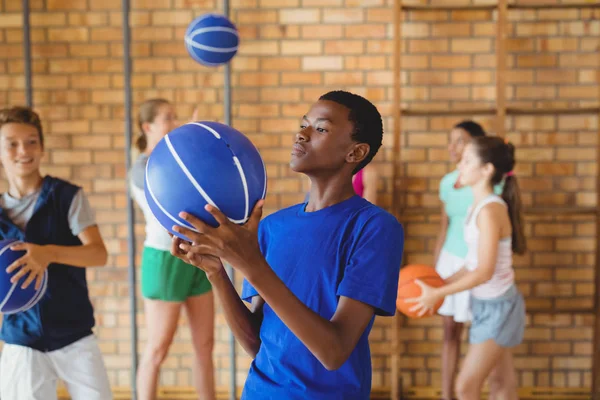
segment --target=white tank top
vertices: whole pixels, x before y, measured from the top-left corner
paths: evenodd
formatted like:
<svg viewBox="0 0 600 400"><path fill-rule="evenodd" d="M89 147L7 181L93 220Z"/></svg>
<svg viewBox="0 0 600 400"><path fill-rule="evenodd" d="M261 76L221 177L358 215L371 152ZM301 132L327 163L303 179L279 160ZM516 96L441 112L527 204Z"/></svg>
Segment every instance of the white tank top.
<svg viewBox="0 0 600 400"><path fill-rule="evenodd" d="M171 238L166 230L153 215L147 202L144 191L145 171L148 156L142 153L133 164L129 174L129 180L132 197L141 209L144 215L146 226L146 237L144 242L144 246L164 251L170 251L171 243Z"/></svg>
<svg viewBox="0 0 600 400"><path fill-rule="evenodd" d="M495 269L492 278L488 281L471 289L471 295L478 298L497 298L504 294L514 283L514 271L512 263L512 237L506 237L499 240ZM466 259L466 268L471 271L475 270L478 266L479 236L479 229L477 226L477 218L479 213L484 206L491 203L500 203L506 206L506 204L502 198L497 195L493 194L480 201L475 207L470 209L465 223L464 237L468 247Z"/></svg>

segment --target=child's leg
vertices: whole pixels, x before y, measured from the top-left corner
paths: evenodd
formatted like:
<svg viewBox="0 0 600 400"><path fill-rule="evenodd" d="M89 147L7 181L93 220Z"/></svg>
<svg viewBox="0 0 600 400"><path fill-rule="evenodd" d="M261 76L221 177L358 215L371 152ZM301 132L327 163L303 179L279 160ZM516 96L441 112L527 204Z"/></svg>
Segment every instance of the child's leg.
<svg viewBox="0 0 600 400"><path fill-rule="evenodd" d="M0 360L0 398L3 400L57 400L57 374L46 354L27 347L7 344L5 344L2 350L2 354Z"/></svg>
<svg viewBox="0 0 600 400"><path fill-rule="evenodd" d="M442 352L442 396L444 400L450 400L453 398L454 380L458 365L458 361L460 353L461 336L464 324L454 321L453 316L443 316L444 338Z"/></svg>
<svg viewBox="0 0 600 400"><path fill-rule="evenodd" d="M492 371L489 378L490 394L490 400L518 400L517 389L517 381L516 372L514 367L512 353L511 349L504 349L502 356L498 363Z"/></svg>
<svg viewBox="0 0 600 400"><path fill-rule="evenodd" d="M202 295L190 297L186 300L185 306L190 326L195 355L194 370L194 383L201 399L211 400L215 399L213 355L214 335L214 303L212 290Z"/></svg>
<svg viewBox="0 0 600 400"><path fill-rule="evenodd" d="M137 377L137 386L139 400L150 400L155 399L157 389L159 370L162 363L166 357L176 331L181 309L181 303L177 302L169 302L157 300L144 299L145 314L147 335L147 340L145 349L139 363Z"/></svg>
<svg viewBox="0 0 600 400"><path fill-rule="evenodd" d="M504 349L496 344L492 339L476 344L471 344L468 351L459 374L456 385L456 389L459 400L480 400L482 387L485 380L500 360L503 353Z"/></svg>
<svg viewBox="0 0 600 400"><path fill-rule="evenodd" d="M70 395L73 400L112 400L112 393L102 354L98 345L96 337L92 334L78 341L61 349L48 353L48 355L58 375L64 382Z"/></svg>

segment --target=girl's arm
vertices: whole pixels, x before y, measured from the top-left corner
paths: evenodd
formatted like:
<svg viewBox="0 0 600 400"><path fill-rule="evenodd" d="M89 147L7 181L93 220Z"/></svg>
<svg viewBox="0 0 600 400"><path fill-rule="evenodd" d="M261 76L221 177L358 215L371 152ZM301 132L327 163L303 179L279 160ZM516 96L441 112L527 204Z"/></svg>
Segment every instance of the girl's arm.
<svg viewBox="0 0 600 400"><path fill-rule="evenodd" d="M443 297L473 288L488 281L492 278L496 265L498 248L498 244L500 239L500 228L503 215L507 211L503 205L493 203L483 207L477 218L477 225L479 229L478 264L477 268L471 272L465 269L458 271L462 276L451 280L449 284L443 286L435 290L439 297Z"/></svg>
<svg viewBox="0 0 600 400"><path fill-rule="evenodd" d="M431 287L418 280L416 281L422 289L420 297L411 298L405 301L417 304L410 311L421 310L423 314L432 309L438 301L446 296L471 289L490 280L493 275L496 265L498 247L498 243L500 239L500 230L502 218L505 218L506 209L503 205L496 203L492 203L483 207L477 218L477 225L480 231L478 253L478 266L474 271L469 271L464 268L448 279L446 285L436 288Z"/></svg>
<svg viewBox="0 0 600 400"><path fill-rule="evenodd" d="M461 279L466 274L469 272L465 267L462 267L461 269L452 275L444 279L445 284L447 285L456 282L456 281Z"/></svg>

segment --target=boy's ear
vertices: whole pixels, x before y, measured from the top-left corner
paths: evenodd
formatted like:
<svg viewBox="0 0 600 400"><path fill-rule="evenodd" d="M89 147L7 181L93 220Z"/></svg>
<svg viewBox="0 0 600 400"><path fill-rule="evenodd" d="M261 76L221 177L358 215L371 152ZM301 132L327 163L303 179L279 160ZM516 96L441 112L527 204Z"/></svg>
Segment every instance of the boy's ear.
<svg viewBox="0 0 600 400"><path fill-rule="evenodd" d="M358 143L353 145L353 147L346 157L346 161L350 163L359 163L363 161L368 155L370 150L370 146L365 143Z"/></svg>

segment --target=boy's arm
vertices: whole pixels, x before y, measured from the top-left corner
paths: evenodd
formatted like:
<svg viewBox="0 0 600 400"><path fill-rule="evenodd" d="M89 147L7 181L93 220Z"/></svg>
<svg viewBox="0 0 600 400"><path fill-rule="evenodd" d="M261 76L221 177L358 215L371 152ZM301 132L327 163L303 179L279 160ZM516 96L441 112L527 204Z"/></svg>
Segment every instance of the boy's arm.
<svg viewBox="0 0 600 400"><path fill-rule="evenodd" d="M254 295L250 311L243 303L224 269L222 267L219 272L207 276L211 283L214 292L220 301L226 321L236 339L248 354L254 359L259 350L261 343L259 335L262 318L262 308L264 304L264 300L259 296Z"/></svg>
<svg viewBox="0 0 600 400"><path fill-rule="evenodd" d="M258 352L261 344L259 333L262 320L262 309L264 302L258 295L252 296L252 305L250 311L243 303L226 272L220 259L214 256L197 254L194 247L190 243L172 235L171 254L179 259L204 271L212 286L213 292L220 302L227 323L237 340L248 354L254 358Z"/></svg>
<svg viewBox="0 0 600 400"><path fill-rule="evenodd" d="M43 247L50 253L51 262L64 264L77 267L84 267L103 266L107 263L108 253L100 233L97 225L86 227L78 236L83 245L74 246L47 245Z"/></svg>
<svg viewBox="0 0 600 400"><path fill-rule="evenodd" d="M374 308L364 303L344 296L340 296L337 308L331 320L323 318L303 304L285 285L270 268L264 259L260 267L256 266L253 270L262 272L250 274L247 279L283 322L322 364L327 370L334 370L342 366L349 357L374 314Z"/></svg>
<svg viewBox="0 0 600 400"><path fill-rule="evenodd" d="M11 246L11 250L25 250L26 254L11 264L6 271L10 273L20 267L20 269L11 279L12 284L16 282L22 277L28 275L22 285L23 289L27 287L35 280L37 290L41 285L44 272L51 263L59 263L77 267L103 266L107 261L107 251L96 223L94 219L94 215L88 200L82 189L78 189L69 206L67 217L71 233L79 238L82 244L74 246L46 245L38 245L31 243L22 243Z"/></svg>

